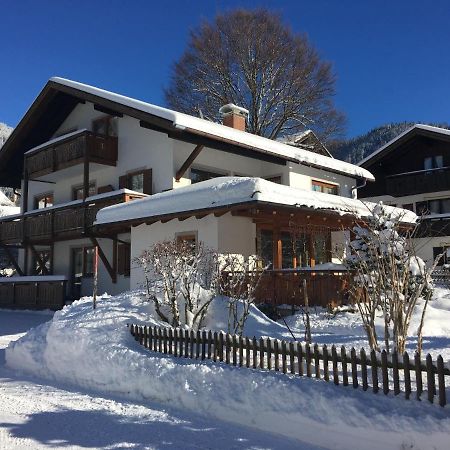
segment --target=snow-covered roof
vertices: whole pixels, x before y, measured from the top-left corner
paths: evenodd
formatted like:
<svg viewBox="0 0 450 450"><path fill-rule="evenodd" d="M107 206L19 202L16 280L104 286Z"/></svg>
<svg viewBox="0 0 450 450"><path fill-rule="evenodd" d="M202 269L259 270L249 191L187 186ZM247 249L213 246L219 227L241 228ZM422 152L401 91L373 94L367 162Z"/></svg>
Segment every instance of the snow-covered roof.
<svg viewBox="0 0 450 450"><path fill-rule="evenodd" d="M352 164L312 152L305 149L293 147L289 145L216 123L197 117L171 110L88 85L58 77L52 77L52 82L85 92L158 117L170 121L176 129L189 131L195 134L221 140L226 142L297 163L321 168L369 180L374 180L373 175L365 169Z"/></svg>
<svg viewBox="0 0 450 450"><path fill-rule="evenodd" d="M395 142L401 139L405 136L410 133L414 130L422 130L431 132L443 135L450 136L450 130L438 127L422 124L416 124L403 132L369 155L359 162L358 165L361 166L373 158L377 155L381 153L389 147Z"/></svg>
<svg viewBox="0 0 450 450"><path fill-rule="evenodd" d="M348 214L358 217L365 217L369 215L371 209L375 204L354 199L281 185L260 178L240 177L220 177L188 186L153 195L144 199L140 199L124 204L119 204L101 209L97 214L96 225L129 221L146 218L167 216L202 210L215 209L220 207L260 202L261 203L336 212L342 215ZM414 223L418 216L413 212L389 206L388 210L402 219L403 222Z"/></svg>

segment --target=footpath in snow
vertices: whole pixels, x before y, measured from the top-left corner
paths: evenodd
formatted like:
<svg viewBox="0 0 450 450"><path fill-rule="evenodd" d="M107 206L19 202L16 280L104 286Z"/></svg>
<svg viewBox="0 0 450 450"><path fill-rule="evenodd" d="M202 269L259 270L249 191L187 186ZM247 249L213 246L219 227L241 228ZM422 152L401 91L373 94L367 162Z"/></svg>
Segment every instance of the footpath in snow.
<svg viewBox="0 0 450 450"><path fill-rule="evenodd" d="M114 297L101 299L97 310L93 311L90 299L83 299L55 314L52 321L39 326L6 349L6 363L11 369L86 390L100 392L148 405L155 402L188 411L187 415L193 414L276 433L297 440L297 448L320 447L330 449L344 449L355 448L355 442L361 443L360 449L447 449L450 432L450 414L448 408L362 392L343 387L336 387L323 381L236 367L210 362L197 363L151 352L138 345L129 334L126 323L159 325L151 306L138 291ZM246 334L271 335L284 332L282 325L272 322L255 308L250 317ZM224 329L225 306L216 300L208 320L208 327L215 329ZM268 448L287 448L277 444L268 444Z"/></svg>

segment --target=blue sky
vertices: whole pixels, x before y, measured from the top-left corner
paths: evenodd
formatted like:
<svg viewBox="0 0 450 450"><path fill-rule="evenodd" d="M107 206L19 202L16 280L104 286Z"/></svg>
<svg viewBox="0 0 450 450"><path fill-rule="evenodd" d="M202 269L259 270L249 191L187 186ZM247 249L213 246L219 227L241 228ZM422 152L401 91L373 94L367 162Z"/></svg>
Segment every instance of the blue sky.
<svg viewBox="0 0 450 450"><path fill-rule="evenodd" d="M189 31L203 19L213 18L216 13L238 6L247 7L263 6L281 13L285 21L296 31L306 33L323 58L332 62L337 76L336 104L348 117L348 136L355 136L383 123L394 121L450 122L450 60L448 56L450 39L450 2L446 0L421 1L349 0L274 1L196 0L147 1L131 0L53 0L0 0L0 121L15 126L49 77L56 75L80 81L158 104L164 105L163 88L167 83L171 64L184 51Z"/></svg>

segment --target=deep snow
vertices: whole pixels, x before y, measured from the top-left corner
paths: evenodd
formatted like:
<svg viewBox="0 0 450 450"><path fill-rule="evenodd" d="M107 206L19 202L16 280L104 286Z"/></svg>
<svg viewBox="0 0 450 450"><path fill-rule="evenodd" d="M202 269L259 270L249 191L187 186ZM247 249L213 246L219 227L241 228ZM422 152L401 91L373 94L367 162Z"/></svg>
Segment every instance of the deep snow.
<svg viewBox="0 0 450 450"><path fill-rule="evenodd" d="M9 367L43 377L49 380L145 403L156 402L190 411L212 419L222 420L281 434L298 440L300 449L304 444L326 448L341 449L355 448L355 442L361 442L361 448L370 449L432 448L447 449L450 430L450 416L448 408L367 393L326 383L322 381L228 366L211 362L197 363L191 360L177 359L145 350L132 339L126 327L129 322L156 324L150 305L144 302L142 296L137 292L99 300L98 310L93 311L90 299L83 299L55 314L54 320L33 330L6 349L6 359ZM260 334L284 333L283 327L271 321L257 311L253 311L249 324L251 331ZM214 316L224 321L224 308L216 303Z"/></svg>
<svg viewBox="0 0 450 450"><path fill-rule="evenodd" d="M145 404L135 403L109 395L104 395L20 374L5 367L0 358L0 449L5 450L33 449L37 450L47 448L60 449L110 449L123 448L152 449L169 447L175 449L268 449L272 448L316 450L320 447L303 444L280 436L200 416L191 412L184 412L146 400ZM51 319L53 312L29 312L0 310L0 356L4 356L5 347L11 342L19 338L30 328Z"/></svg>

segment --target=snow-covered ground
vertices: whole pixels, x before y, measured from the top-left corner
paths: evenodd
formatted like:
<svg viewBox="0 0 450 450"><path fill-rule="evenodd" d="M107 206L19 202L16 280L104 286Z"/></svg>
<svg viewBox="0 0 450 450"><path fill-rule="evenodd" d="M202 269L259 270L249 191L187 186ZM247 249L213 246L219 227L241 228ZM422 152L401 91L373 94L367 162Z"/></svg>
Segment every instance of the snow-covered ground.
<svg viewBox="0 0 450 450"><path fill-rule="evenodd" d="M106 429L124 421L132 429L131 422L139 431L142 420L148 420L157 431L162 420L160 415L156 426L151 419L156 414L135 412L123 410L104 413L106 402L160 411L161 405L171 409L165 414L176 418L171 439L176 439L183 420L194 422L201 429L216 427L206 440L202 440L203 432L193 433L202 442L192 445L197 448L258 448L315 448L338 449L359 448L370 449L447 449L450 432L450 414L448 408L374 394L332 385L322 381L229 366L211 362L199 363L147 351L132 339L126 327L127 322L158 324L151 306L136 292L100 300L97 310L93 311L90 299L83 299L55 314L53 321L40 325L6 349L6 360L9 368L21 373L48 380L49 384L76 391L74 400L83 402L70 410L100 410L100 424L106 419ZM285 328L254 309L250 317L246 334L287 337ZM223 304L215 301L209 319L208 327L226 329L226 311ZM343 325L332 329L318 315L317 321L321 324L323 339L344 339ZM189 448L191 435L180 431L182 435L173 448ZM236 442L234 433L237 426L241 434L245 432L247 441ZM54 433L56 441L62 425L48 432L41 423L42 434ZM140 433L136 431L131 437L131 445L139 446ZM164 446L163 438L150 438L156 448ZM53 407L59 413L55 417L64 416L57 400ZM351 345L355 334L348 334L346 345ZM260 436L262 440L252 442L252 436ZM48 414L46 423L51 423L52 414ZM22 436L10 425L18 438ZM297 442L285 441L285 436ZM86 419L85 428L92 422ZM111 422L109 413L116 417ZM74 442L82 447L83 442Z"/></svg>
<svg viewBox="0 0 450 450"><path fill-rule="evenodd" d="M4 366L4 353L8 344L22 336L28 329L51 319L53 313L6 311L0 310L0 450L37 449L49 448L56 449L115 449L120 448L149 449L167 448L180 449L266 449L271 448L321 450L318 446L300 443L281 436L201 416L190 411L185 412L147 400L143 403L81 389L19 373Z"/></svg>

